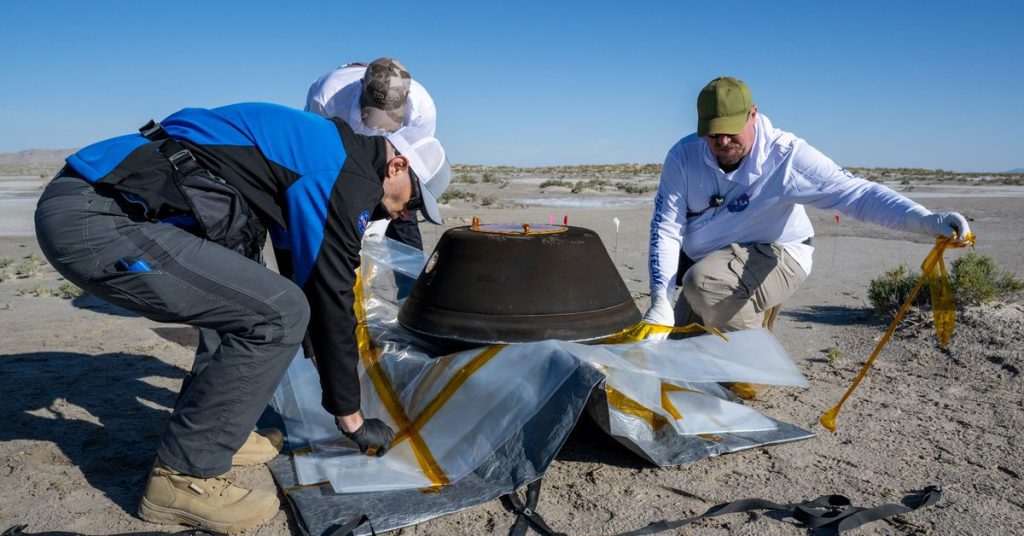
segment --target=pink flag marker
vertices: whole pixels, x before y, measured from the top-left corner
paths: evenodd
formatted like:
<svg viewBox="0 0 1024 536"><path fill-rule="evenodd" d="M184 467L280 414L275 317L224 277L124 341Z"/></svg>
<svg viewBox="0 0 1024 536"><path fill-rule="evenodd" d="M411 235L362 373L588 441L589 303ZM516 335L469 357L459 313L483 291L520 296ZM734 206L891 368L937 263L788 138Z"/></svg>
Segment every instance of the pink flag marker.
<svg viewBox="0 0 1024 536"><path fill-rule="evenodd" d="M554 216L553 214L549 214L549 225L553 225L554 223Z"/></svg>

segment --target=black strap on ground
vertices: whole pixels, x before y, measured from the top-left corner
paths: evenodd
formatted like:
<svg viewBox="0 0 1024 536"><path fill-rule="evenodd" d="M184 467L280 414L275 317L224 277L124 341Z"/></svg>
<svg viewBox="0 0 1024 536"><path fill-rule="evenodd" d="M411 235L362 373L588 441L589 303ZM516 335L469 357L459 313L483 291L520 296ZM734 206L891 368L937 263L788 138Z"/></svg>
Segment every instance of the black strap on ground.
<svg viewBox="0 0 1024 536"><path fill-rule="evenodd" d="M369 519L366 515L358 515L342 525L337 525L330 527L324 532L324 536L348 536L353 533L354 530L365 523L369 526L371 536L376 536L376 533Z"/></svg>
<svg viewBox="0 0 1024 536"><path fill-rule="evenodd" d="M653 534L678 528L702 519L733 513L746 512L757 510L768 510L782 512L802 524L803 528L818 529L819 534L836 534L859 527L863 524L910 512L935 504L941 498L941 488L937 486L929 486L922 490L911 493L903 498L900 505L891 503L869 508L853 506L849 499L841 495L826 495L813 500L797 503L781 504L762 499L745 499L717 505L710 508L702 515L675 521L659 521L641 529L618 534L615 536L639 536Z"/></svg>
<svg viewBox="0 0 1024 536"><path fill-rule="evenodd" d="M524 536L529 528L533 528L537 532L545 536L565 536L564 533L555 532L536 511L542 480L538 479L527 486L526 491L526 501L522 502L515 492L500 497L502 504L517 516L515 523L510 530L510 536Z"/></svg>

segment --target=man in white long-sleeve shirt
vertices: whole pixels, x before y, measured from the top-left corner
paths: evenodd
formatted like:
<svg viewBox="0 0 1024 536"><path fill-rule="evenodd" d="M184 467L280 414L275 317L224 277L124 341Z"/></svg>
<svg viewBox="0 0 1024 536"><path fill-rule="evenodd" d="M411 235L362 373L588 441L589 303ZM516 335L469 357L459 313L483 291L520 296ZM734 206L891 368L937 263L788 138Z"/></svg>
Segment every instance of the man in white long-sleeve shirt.
<svg viewBox="0 0 1024 536"><path fill-rule="evenodd" d="M652 324L673 325L685 323L690 310L700 316L704 324L728 331L761 327L765 312L790 297L811 271L814 231L802 205L836 210L853 218L895 229L935 236L964 235L970 232L967 220L957 212L934 213L888 188L852 175L803 140L790 133L774 128L768 118L758 113L745 82L725 76L712 81L698 94L698 131L680 140L669 152L665 160L651 224L649 259L651 306L643 318ZM682 294L674 308L671 299L681 251L695 263L682 275Z"/></svg>
<svg viewBox="0 0 1024 536"><path fill-rule="evenodd" d="M369 136L384 136L406 126L415 126L433 137L436 127L436 110L433 100L422 85L413 80L403 64L392 58L382 57L368 64L348 63L324 75L314 82L308 90L305 110L329 118L336 117L344 120L358 134ZM388 226L386 236L422 250L422 239L417 223L414 218L409 220L392 220Z"/></svg>

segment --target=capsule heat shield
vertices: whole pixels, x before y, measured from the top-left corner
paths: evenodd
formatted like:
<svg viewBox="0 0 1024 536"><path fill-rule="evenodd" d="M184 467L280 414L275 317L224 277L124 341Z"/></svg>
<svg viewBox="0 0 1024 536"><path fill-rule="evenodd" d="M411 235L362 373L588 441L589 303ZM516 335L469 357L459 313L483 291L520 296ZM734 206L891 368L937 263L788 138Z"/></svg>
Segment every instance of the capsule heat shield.
<svg viewBox="0 0 1024 536"><path fill-rule="evenodd" d="M398 320L403 327L443 348L454 349L488 344L522 342L551 339L586 342L602 339L640 321L641 315L597 234L585 228L552 225L522 226L487 225L456 227L444 233L399 312Z"/></svg>

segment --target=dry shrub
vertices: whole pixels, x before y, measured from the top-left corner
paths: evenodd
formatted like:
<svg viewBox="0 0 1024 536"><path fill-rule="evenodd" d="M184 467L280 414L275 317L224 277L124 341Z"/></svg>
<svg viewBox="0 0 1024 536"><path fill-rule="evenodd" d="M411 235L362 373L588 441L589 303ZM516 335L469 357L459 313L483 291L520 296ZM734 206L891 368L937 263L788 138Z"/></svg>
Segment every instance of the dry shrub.
<svg viewBox="0 0 1024 536"><path fill-rule="evenodd" d="M993 301L1002 301L1010 299L1018 292L1024 289L1024 284L1014 274L999 270L992 258L987 256L971 252L954 260L950 266L950 286L958 305L976 305ZM904 302L921 274L902 265L872 280L869 285L868 297L874 309L880 314L890 314L896 311ZM930 305L930 293L926 284L918 294L912 305L917 306Z"/></svg>

